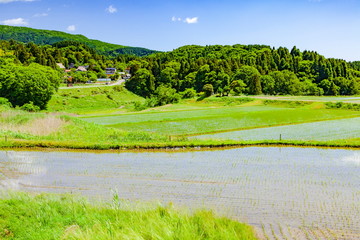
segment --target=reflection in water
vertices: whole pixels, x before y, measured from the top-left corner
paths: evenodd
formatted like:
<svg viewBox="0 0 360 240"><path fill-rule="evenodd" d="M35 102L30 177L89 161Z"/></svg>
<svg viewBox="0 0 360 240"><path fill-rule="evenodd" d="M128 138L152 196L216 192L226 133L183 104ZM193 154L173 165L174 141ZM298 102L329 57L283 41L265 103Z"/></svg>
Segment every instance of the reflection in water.
<svg viewBox="0 0 360 240"><path fill-rule="evenodd" d="M344 157L342 160L343 162L355 165L356 166L360 166L360 154L359 152L355 152L355 153L349 156Z"/></svg>
<svg viewBox="0 0 360 240"><path fill-rule="evenodd" d="M355 150L342 150L309 148L250 147L244 148L213 151L185 152L139 152L105 153L100 154L72 152L30 152L0 151L0 171L3 175L3 179L0 178L1 186L29 191L64 192L74 192L109 199L112 192L116 191L122 199L150 201L173 202L177 205L193 208L206 207L233 218L247 222L258 228L262 237L276 235L276 239L360 239L360 177L359 152Z"/></svg>

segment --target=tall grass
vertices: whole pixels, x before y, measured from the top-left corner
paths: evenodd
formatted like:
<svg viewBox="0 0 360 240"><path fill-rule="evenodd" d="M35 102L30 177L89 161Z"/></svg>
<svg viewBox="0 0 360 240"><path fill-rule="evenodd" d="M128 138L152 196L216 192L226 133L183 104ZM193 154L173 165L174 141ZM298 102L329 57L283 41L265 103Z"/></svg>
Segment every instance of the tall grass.
<svg viewBox="0 0 360 240"><path fill-rule="evenodd" d="M19 193L0 199L0 239L7 239L47 240L56 239L160 239L180 239L184 240L205 239L242 239L250 240L255 238L252 228L244 224L229 219L216 217L211 211L199 211L192 214L181 213L170 206L166 207L146 208L135 210L128 207L122 207L121 202L117 198L115 204L90 204L84 199L80 199L67 195L44 195L32 196Z"/></svg>
<svg viewBox="0 0 360 240"><path fill-rule="evenodd" d="M31 114L20 111L7 111L3 112L0 112L0 119L1 124L0 127L0 131L5 131L23 133L29 134L37 136L44 136L49 135L58 131L66 125L66 121L58 117L53 115L35 114Z"/></svg>
<svg viewBox="0 0 360 240"><path fill-rule="evenodd" d="M112 86L110 87L78 88L59 89L58 93L54 95L48 104L48 111L53 112L63 112L81 114L95 114L107 112L132 110L137 102L141 102L146 101L142 98L128 91L121 86Z"/></svg>

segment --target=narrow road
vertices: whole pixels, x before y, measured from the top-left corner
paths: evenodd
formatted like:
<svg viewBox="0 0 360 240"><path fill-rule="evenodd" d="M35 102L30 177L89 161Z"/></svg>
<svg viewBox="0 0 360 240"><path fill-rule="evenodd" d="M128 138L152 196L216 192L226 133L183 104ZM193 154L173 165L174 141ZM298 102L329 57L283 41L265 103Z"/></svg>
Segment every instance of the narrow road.
<svg viewBox="0 0 360 240"><path fill-rule="evenodd" d="M119 80L113 83L107 85L102 83L101 84L95 83L97 84L86 84L83 86L79 85L81 86L64 87L59 87L59 89L66 89L81 88L85 88L102 87L109 87L111 86L120 85L126 81L122 79L120 80Z"/></svg>

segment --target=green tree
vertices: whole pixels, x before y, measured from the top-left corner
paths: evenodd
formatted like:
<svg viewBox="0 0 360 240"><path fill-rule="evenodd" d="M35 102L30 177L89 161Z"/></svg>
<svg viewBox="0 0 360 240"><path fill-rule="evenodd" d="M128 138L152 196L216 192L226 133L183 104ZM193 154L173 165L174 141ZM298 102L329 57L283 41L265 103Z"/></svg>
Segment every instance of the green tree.
<svg viewBox="0 0 360 240"><path fill-rule="evenodd" d="M243 93L244 92L246 88L246 84L241 80L233 80L231 84L230 85L230 89L231 93L235 95L239 95Z"/></svg>
<svg viewBox="0 0 360 240"><path fill-rule="evenodd" d="M177 103L180 99L181 98L180 94L176 93L176 90L170 87L164 86L166 85L161 85L156 89L154 93L154 97L156 98L159 106L172 103Z"/></svg>
<svg viewBox="0 0 360 240"><path fill-rule="evenodd" d="M264 75L259 79L261 79L262 91L265 94L270 95L274 95L276 94L275 87L275 81L273 77L269 75Z"/></svg>
<svg viewBox="0 0 360 240"><path fill-rule="evenodd" d="M237 70L232 79L234 81L238 80L242 80L246 85L245 93L247 94L251 94L256 95L261 94L261 85L260 78L261 76L257 69L251 66L242 66L241 68Z"/></svg>
<svg viewBox="0 0 360 240"><path fill-rule="evenodd" d="M0 96L6 98L11 102L13 106L21 106L28 103L32 103L41 109L45 109L48 102L56 90L56 85L54 82L57 77L59 77L58 72L47 67L36 65L36 67L32 66L27 66L17 65L13 63L0 60ZM57 82L61 81L60 77Z"/></svg>
<svg viewBox="0 0 360 240"><path fill-rule="evenodd" d="M141 68L143 69L139 69L136 73L130 80L126 81L125 86L127 89L133 92L138 95L145 97L149 97L154 93L155 89L155 78L152 73L149 70Z"/></svg>
<svg viewBox="0 0 360 240"><path fill-rule="evenodd" d="M204 95L205 97L209 97L213 94L214 90L213 86L210 84L206 84L204 85L202 91L203 89Z"/></svg>

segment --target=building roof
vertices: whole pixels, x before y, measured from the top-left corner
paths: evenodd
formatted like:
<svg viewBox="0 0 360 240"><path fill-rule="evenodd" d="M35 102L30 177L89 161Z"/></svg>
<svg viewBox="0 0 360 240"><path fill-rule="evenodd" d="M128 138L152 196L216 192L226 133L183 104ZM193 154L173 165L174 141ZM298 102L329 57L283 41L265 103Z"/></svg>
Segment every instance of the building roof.
<svg viewBox="0 0 360 240"><path fill-rule="evenodd" d="M61 63L56 63L57 66L62 69L65 69L65 66Z"/></svg>
<svg viewBox="0 0 360 240"><path fill-rule="evenodd" d="M77 69L77 71L84 71L82 72L87 71L86 67L84 66L79 66Z"/></svg>

